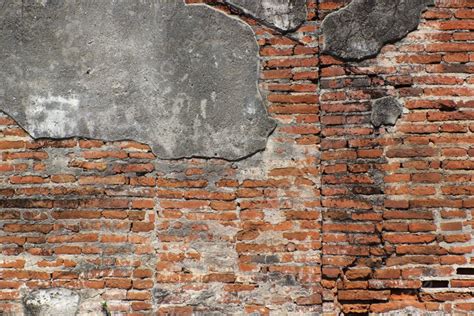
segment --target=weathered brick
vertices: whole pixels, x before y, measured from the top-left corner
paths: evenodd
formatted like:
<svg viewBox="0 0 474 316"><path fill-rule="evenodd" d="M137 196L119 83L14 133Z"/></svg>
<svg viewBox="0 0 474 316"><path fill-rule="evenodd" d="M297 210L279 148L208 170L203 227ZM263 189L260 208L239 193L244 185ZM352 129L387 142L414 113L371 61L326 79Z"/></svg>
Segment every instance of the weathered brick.
<svg viewBox="0 0 474 316"><path fill-rule="evenodd" d="M157 158L148 145L130 141L113 142L73 138L65 140L33 140L15 121L0 113L0 208L2 256L0 260L1 311L13 314L22 312L20 289L62 287L87 290L106 302L111 313L131 314L185 315L215 313L297 313L323 313L323 307L334 314L401 313L410 306L425 311L472 312L469 274L458 274L455 269L472 265L472 230L474 133L472 91L474 67L471 2L467 0L440 0L424 12L419 27L402 40L384 46L376 57L360 62L338 59L322 52L322 38L317 38L323 18L347 5L348 1L308 0L306 21L294 32L284 34L223 3L212 3L213 8L252 25L260 51L259 85L263 101L269 101L268 112L278 123L263 152L236 162L200 158L165 160ZM393 126L376 129L370 123L373 100L389 95L399 98L405 112ZM450 288L418 291L433 278L446 281ZM292 295L262 294L263 283ZM206 5L203 0L189 0L187 3ZM81 307L97 308L83 301ZM218 51L220 43L212 43Z"/></svg>

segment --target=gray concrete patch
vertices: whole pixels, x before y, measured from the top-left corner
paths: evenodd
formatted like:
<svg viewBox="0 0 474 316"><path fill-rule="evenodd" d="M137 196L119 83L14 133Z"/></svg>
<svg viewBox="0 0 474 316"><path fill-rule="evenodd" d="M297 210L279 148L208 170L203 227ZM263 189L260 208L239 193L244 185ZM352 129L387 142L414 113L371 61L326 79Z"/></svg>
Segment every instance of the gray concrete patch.
<svg viewBox="0 0 474 316"><path fill-rule="evenodd" d="M242 10L247 14L257 19L282 31L289 31L297 29L306 19L306 0L263 0L259 1L253 0L225 0L225 2Z"/></svg>
<svg viewBox="0 0 474 316"><path fill-rule="evenodd" d="M399 103L397 99L393 97L386 97L375 100L373 103L372 106L371 122L375 127L379 127L382 125L395 125L398 119L403 112L403 106Z"/></svg>
<svg viewBox="0 0 474 316"><path fill-rule="evenodd" d="M79 0L15 0L5 2L0 11L0 109L12 117L34 138L66 138L75 136L112 141L117 140L133 140L149 144L158 157L172 159L187 157L214 157L237 160L264 149L269 135L275 127L275 122L269 118L257 87L259 63L257 43L250 27L239 21L203 5L185 5L183 1L144 0L140 1L110 0L99 1Z"/></svg>
<svg viewBox="0 0 474 316"><path fill-rule="evenodd" d="M49 316L53 315L70 316L75 316L78 310L80 298L78 294L68 289L58 288L53 288L51 289L40 289L30 292L23 300L25 315L30 316Z"/></svg>
<svg viewBox="0 0 474 316"><path fill-rule="evenodd" d="M430 5L434 4L434 0L354 0L346 7L327 16L322 23L322 33L324 36L324 45L323 52L343 59L354 60L360 60L375 56L385 44L400 40L410 32L416 29L420 21L421 13Z"/></svg>

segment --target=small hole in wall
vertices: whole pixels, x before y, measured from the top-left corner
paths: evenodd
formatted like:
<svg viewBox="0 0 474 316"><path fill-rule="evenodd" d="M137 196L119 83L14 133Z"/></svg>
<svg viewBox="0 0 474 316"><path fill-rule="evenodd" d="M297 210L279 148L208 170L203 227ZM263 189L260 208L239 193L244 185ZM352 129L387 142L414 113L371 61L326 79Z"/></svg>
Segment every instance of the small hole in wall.
<svg viewBox="0 0 474 316"><path fill-rule="evenodd" d="M474 267L470 268L457 268L457 274L462 275L474 275Z"/></svg>
<svg viewBox="0 0 474 316"><path fill-rule="evenodd" d="M422 287L425 288L445 288L449 287L449 281L447 280L430 280L428 281L423 281L422 283Z"/></svg>
<svg viewBox="0 0 474 316"><path fill-rule="evenodd" d="M402 88L410 88L414 85L411 83L397 83L399 84L395 84L394 87L397 88L401 89Z"/></svg>

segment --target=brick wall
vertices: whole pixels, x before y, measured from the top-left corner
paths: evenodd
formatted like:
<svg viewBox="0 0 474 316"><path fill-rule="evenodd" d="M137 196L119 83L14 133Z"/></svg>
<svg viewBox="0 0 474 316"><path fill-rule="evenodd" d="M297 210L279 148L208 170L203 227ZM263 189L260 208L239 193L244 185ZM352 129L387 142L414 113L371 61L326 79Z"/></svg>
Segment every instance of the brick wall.
<svg viewBox="0 0 474 316"><path fill-rule="evenodd" d="M308 0L308 21L295 34L283 35L247 17L240 17L253 27L261 50L261 92L267 100L269 114L279 122L264 152L236 162L208 159L157 160L148 146L128 141L119 142L79 139L55 140L33 140L10 117L0 115L0 246L0 310L7 314L22 314L22 297L32 289L57 287L74 289L81 295L80 314L97 315L101 310L132 315L184 315L193 313L319 314L363 314L396 311L408 307L454 315L474 314L473 210L474 142L474 71L473 0L439 0L424 13L419 29L395 44L385 46L377 57L360 63L341 61L320 53L319 25L326 15L351 1ZM404 114L394 127L374 128L370 123L371 100L390 95L404 103ZM215 0L211 5L229 14L235 14Z"/></svg>
<svg viewBox="0 0 474 316"><path fill-rule="evenodd" d="M474 55L473 33L474 1L448 1L442 0L425 12L418 30L396 44L385 46L377 58L359 63L344 63L327 56L321 56L320 77L322 198L322 264L324 301L337 302L333 308L341 307L344 313L387 312L411 306L422 310L441 311L445 314L460 315L474 313L472 289L474 285L473 274L472 160L474 91L472 78ZM394 127L375 129L370 125L370 100L393 95L405 105L404 114ZM324 15L344 5L348 1L321 1L320 12Z"/></svg>

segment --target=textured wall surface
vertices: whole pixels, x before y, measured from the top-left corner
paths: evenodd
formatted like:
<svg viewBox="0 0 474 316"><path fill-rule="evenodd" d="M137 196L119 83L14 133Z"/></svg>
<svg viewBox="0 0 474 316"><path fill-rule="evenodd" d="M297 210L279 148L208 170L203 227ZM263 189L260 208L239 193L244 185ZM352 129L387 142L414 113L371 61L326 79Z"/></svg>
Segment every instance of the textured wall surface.
<svg viewBox="0 0 474 316"><path fill-rule="evenodd" d="M320 30L326 17L350 4L350 0L306 0L306 21L290 33L221 1L191 0L189 7L216 17L213 27L230 24L243 30L253 29L252 40L243 42L259 47L257 91L262 97L263 120L277 122L263 149L253 155L234 161L209 158L162 159L149 142L140 139L115 141L74 137L66 139L33 139L14 119L14 113L0 115L0 310L2 315L19 315L77 308L77 315L244 315L472 315L474 311L474 185L474 35L474 3L470 0L437 0L426 8L413 31L394 43L385 44L377 56L359 61L341 59L323 52L326 34ZM5 69L15 69L27 77L16 77L19 85L30 81L24 61L5 65L0 74L5 79ZM169 31L170 41L186 38L179 31L190 22L177 19ZM239 50L238 36L215 43ZM4 84L0 89L1 109L7 109ZM25 1L19 13L28 16L26 6L36 1ZM37 80L48 84L51 80L37 72ZM135 75L135 69L126 68L123 77ZM229 86L231 95L239 93L240 87ZM0 29L9 29L6 20L0 20ZM148 135L149 129L139 125L140 134ZM32 22L15 20L19 27ZM34 59L35 53L17 51ZM205 19L198 24L206 28Z"/></svg>
<svg viewBox="0 0 474 316"><path fill-rule="evenodd" d="M385 44L397 41L402 38L411 31L417 28L420 18L421 13L425 10L427 6L434 4L433 0L413 0L409 1L403 0L354 0L346 7L330 14L325 18L321 26L321 30L324 35L324 40L323 52L340 58L357 60L361 60L378 54L380 50Z"/></svg>
<svg viewBox="0 0 474 316"><path fill-rule="evenodd" d="M261 1L247 0L225 0L225 3L232 5L241 10L245 13L262 22L286 32L295 30L306 21L306 0L265 0Z"/></svg>
<svg viewBox="0 0 474 316"><path fill-rule="evenodd" d="M159 158L215 157L233 160L247 156L265 148L267 138L276 125L268 118L257 87L258 73L258 48L252 29L244 23L205 6L186 6L183 1L71 1L5 1L0 13L2 23L0 27L1 109L11 116L34 138L50 137L65 138L76 136L107 140L133 140L149 144Z"/></svg>

